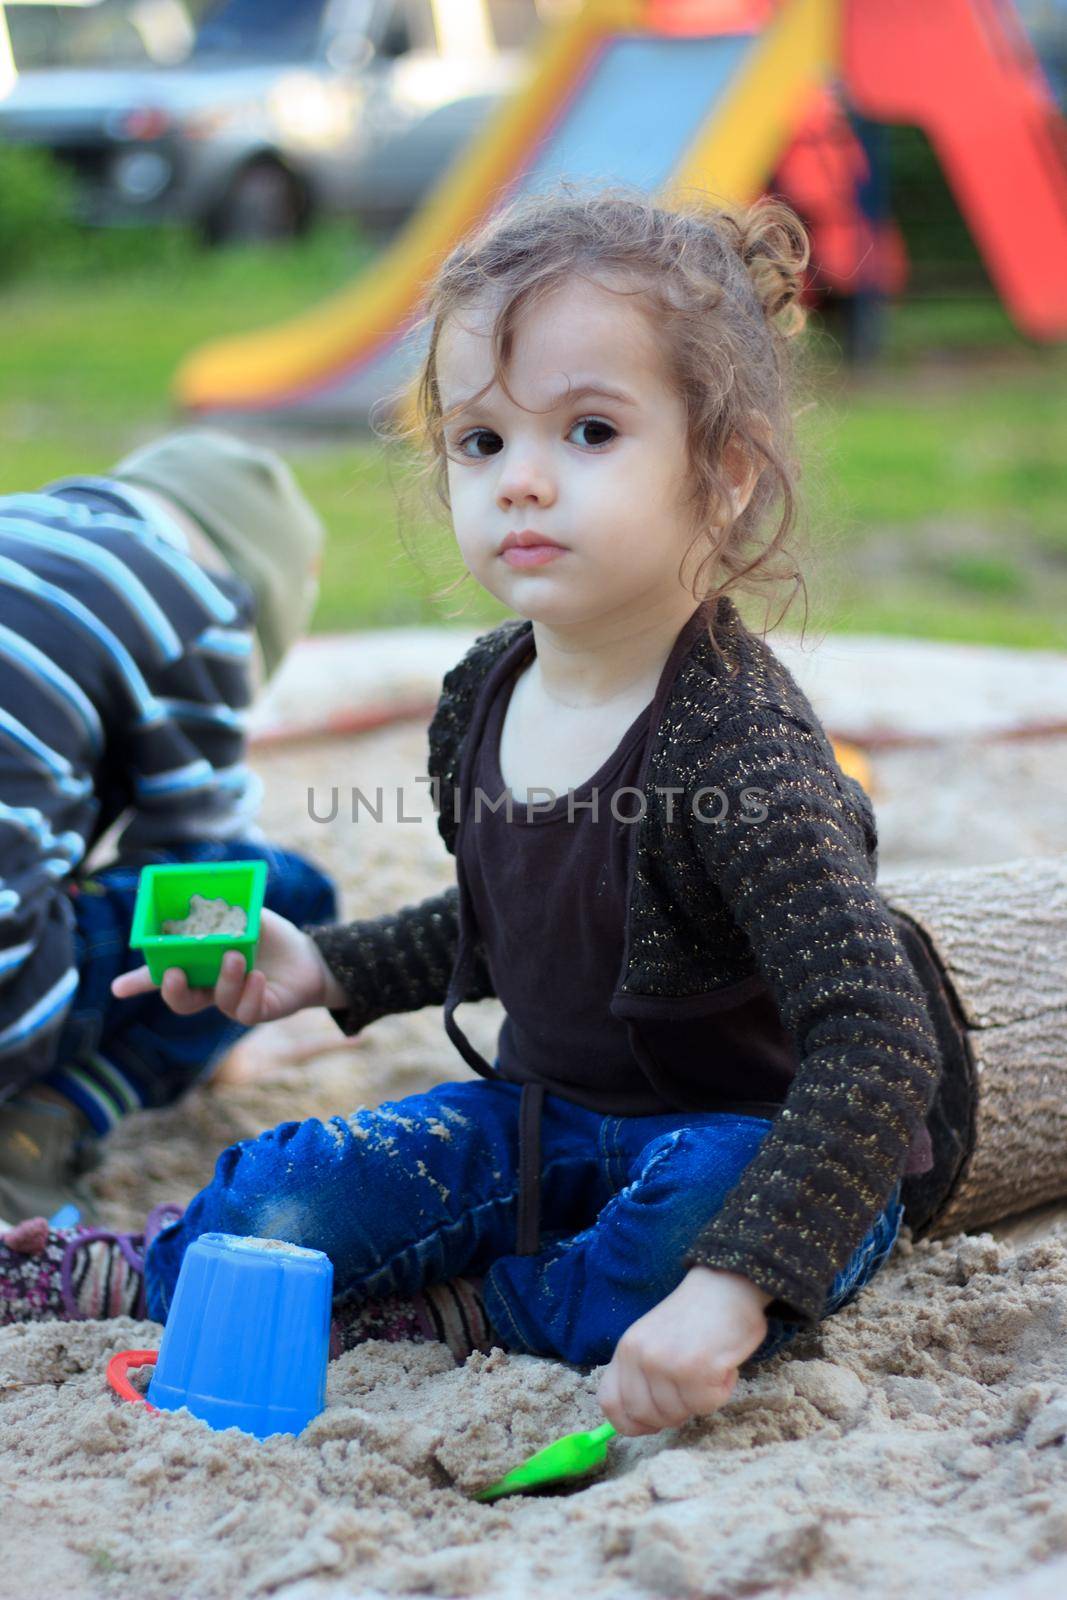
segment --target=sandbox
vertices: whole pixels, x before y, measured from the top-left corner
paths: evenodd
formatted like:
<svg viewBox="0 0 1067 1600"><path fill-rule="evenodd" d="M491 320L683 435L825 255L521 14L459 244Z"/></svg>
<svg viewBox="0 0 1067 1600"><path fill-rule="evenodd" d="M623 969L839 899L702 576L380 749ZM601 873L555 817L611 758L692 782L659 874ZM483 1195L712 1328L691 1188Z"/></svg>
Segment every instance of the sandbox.
<svg viewBox="0 0 1067 1600"><path fill-rule="evenodd" d="M964 1594L988 1600L1058 1600L1067 1582L1067 1213L1058 1204L979 1233L914 1243L905 1235L888 1266L856 1303L759 1370L718 1415L654 1437L615 1441L604 1476L558 1497L475 1504L469 1491L564 1432L598 1423L597 1374L499 1350L456 1369L443 1347L368 1343L331 1364L327 1409L300 1437L259 1442L234 1432L216 1434L183 1413L160 1418L112 1400L102 1376L113 1351L159 1342L154 1323L48 1324L0 1332L0 1429L5 1509L0 1525L0 1598L51 1592L158 1600L282 1596L286 1600L372 1600L379 1596L588 1596L592 1600L759 1595L805 1600L938 1600ZM346 1112L468 1075L433 1011L384 1019L356 1040L344 1040L325 1015L291 1020L249 1036L217 1079L168 1112L132 1118L114 1136L94 1182L109 1223L139 1227L150 1204L187 1198L208 1178L221 1145L288 1117ZM255 760L267 783L263 825L269 836L314 854L337 874L349 915L393 909L449 884L454 871L435 830L425 783L425 727L413 720L368 733L261 744ZM971 725L924 741L871 744L872 792L881 825L881 871L1067 852L1067 736L1053 729L991 740ZM326 823L329 791L402 787L404 816L354 822L347 803ZM464 1024L479 1049L490 1047L501 1019L498 1005L467 1007Z"/></svg>

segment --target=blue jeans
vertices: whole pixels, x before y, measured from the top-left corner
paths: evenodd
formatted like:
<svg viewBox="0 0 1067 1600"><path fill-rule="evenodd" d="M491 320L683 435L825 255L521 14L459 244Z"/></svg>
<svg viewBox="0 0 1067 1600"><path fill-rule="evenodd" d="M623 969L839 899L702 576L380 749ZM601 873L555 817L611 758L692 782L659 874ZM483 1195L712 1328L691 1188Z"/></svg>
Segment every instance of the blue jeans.
<svg viewBox="0 0 1067 1600"><path fill-rule="evenodd" d="M170 1105L206 1076L247 1029L212 1007L191 1016L179 1016L167 1007L156 991L120 1002L110 994L111 980L142 962L141 954L128 946L140 869L145 864L263 859L269 866L264 904L294 923L331 922L337 915L333 883L322 871L298 855L246 840L198 841L109 866L76 884L72 890L78 987L58 1043L55 1067L45 1080L83 1110L98 1133L104 1133L128 1111Z"/></svg>
<svg viewBox="0 0 1067 1600"><path fill-rule="evenodd" d="M412 1292L456 1275L484 1276L486 1310L500 1343L513 1350L556 1357L580 1366L608 1362L622 1333L681 1283L685 1251L731 1191L772 1125L764 1118L710 1112L636 1117L605 1116L546 1093L542 1120L541 1249L537 1255L515 1255L519 1086L499 1079L448 1084L350 1116L287 1123L221 1153L212 1182L192 1201L183 1218L160 1233L147 1254L146 1281L148 1315L165 1322L184 1250L205 1231L271 1236L325 1251L335 1266L335 1298L361 1300ZM889 1256L902 1220L898 1184L867 1238L828 1288L823 1317L849 1303ZM750 1359L765 1360L794 1338L800 1326L770 1318L768 1336Z"/></svg>

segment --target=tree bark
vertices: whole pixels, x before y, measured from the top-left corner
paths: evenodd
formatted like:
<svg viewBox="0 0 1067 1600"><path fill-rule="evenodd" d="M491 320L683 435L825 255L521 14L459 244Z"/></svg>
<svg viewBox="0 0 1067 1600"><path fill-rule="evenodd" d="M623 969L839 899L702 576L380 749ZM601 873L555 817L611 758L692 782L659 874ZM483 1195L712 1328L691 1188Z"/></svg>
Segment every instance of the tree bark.
<svg viewBox="0 0 1067 1600"><path fill-rule="evenodd" d="M948 994L952 1015L943 1017L946 1065L931 1123L937 1171L927 1180L905 1182L905 1208L916 1236L948 1234L977 1227L1067 1195L1067 856L1015 859L991 866L887 875L878 885L902 932L918 930Z"/></svg>

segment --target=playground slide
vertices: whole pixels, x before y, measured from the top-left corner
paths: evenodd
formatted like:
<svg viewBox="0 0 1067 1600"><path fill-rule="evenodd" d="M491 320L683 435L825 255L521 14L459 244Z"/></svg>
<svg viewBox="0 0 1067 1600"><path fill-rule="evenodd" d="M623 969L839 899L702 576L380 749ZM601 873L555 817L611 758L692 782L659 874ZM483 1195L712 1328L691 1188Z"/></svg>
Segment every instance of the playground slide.
<svg viewBox="0 0 1067 1600"><path fill-rule="evenodd" d="M1067 132L1011 0L892 0L852 0L844 12L844 65L849 94L860 111L876 121L918 124L926 131L1000 295L1020 328L1035 339L1064 338L1067 330Z"/></svg>
<svg viewBox="0 0 1067 1600"><path fill-rule="evenodd" d="M367 416L374 404L399 391L416 363L419 334L413 322L422 283L455 241L505 197L554 184L560 178L624 183L650 190L696 187L741 200L758 193L836 55L837 0L788 0L770 27L759 33L735 31L711 37L675 36L641 26L634 0L600 0L546 42L527 87L506 105L392 247L350 289L279 328L218 342L192 354L177 375L177 397L187 409L203 412L281 411L311 416Z"/></svg>

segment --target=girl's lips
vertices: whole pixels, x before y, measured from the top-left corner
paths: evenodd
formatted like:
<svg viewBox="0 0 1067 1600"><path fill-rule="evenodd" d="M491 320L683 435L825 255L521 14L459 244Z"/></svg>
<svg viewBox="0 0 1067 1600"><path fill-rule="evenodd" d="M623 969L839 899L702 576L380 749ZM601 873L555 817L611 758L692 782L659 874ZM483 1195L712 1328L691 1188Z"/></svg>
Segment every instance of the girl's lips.
<svg viewBox="0 0 1067 1600"><path fill-rule="evenodd" d="M544 544L523 547L513 546L502 552L502 559L511 566L524 568L542 565L565 553L564 548L556 545Z"/></svg>

